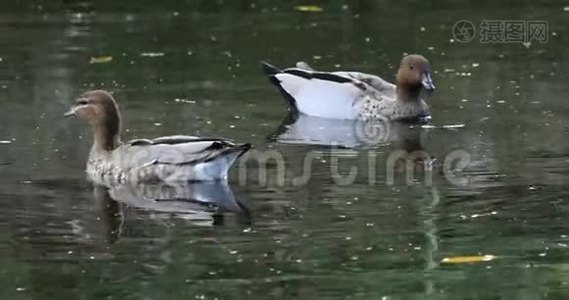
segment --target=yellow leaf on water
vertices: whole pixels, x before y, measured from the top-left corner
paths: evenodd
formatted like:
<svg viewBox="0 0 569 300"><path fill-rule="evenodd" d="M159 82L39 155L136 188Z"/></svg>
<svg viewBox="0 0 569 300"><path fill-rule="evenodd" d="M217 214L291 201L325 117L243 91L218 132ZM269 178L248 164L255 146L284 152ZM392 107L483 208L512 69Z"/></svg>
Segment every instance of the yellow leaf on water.
<svg viewBox="0 0 569 300"><path fill-rule="evenodd" d="M111 56L101 56L99 57L91 57L90 62L90 64L107 63L112 61L113 59L113 57Z"/></svg>
<svg viewBox="0 0 569 300"><path fill-rule="evenodd" d="M463 256L449 257L442 259L441 263L454 264L466 263L485 262L493 260L497 258L496 256L492 255L483 255L479 256Z"/></svg>
<svg viewBox="0 0 569 300"><path fill-rule="evenodd" d="M304 6L297 6L296 5L295 10L305 12L322 12L323 10L324 9L318 6L312 5L306 5Z"/></svg>

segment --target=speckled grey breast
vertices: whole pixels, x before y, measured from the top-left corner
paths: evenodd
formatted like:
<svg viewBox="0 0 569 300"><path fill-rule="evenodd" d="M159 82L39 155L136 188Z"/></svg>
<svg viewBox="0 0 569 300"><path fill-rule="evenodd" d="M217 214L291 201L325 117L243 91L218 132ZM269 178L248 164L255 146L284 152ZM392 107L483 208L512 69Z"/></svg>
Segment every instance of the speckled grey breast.
<svg viewBox="0 0 569 300"><path fill-rule="evenodd" d="M364 120L375 119L383 119L393 121L393 120L410 119L429 115L429 109L427 104L423 100L406 102L398 101L380 95L372 94L370 95L365 95L360 101L358 109L358 113L359 118Z"/></svg>
<svg viewBox="0 0 569 300"><path fill-rule="evenodd" d="M125 169L115 163L95 158L91 158L87 165L87 173L90 180L98 184L105 185L110 185L127 183L148 182L175 181L185 181L200 180L198 175L191 166L180 166L153 164L143 165L135 168Z"/></svg>

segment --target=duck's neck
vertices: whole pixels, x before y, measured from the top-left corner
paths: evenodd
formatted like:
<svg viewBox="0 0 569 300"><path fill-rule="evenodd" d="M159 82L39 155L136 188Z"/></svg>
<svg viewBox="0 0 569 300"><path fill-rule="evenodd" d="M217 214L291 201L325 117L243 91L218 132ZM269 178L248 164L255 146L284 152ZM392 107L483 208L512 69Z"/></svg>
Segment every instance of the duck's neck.
<svg viewBox="0 0 569 300"><path fill-rule="evenodd" d="M105 120L96 124L92 124L93 137L94 141L93 143L92 150L98 152L111 151L117 148L120 144L120 116L116 115L117 116L110 116Z"/></svg>
<svg viewBox="0 0 569 300"><path fill-rule="evenodd" d="M401 86L397 86L397 99L405 103L418 101L420 96L421 86L410 86L405 85Z"/></svg>

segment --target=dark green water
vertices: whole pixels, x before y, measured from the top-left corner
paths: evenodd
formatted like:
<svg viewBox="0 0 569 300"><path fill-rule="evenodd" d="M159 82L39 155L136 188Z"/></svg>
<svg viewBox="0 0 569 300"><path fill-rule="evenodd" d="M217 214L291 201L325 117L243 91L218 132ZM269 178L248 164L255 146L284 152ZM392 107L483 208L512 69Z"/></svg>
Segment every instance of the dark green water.
<svg viewBox="0 0 569 300"><path fill-rule="evenodd" d="M10 4L0 12L0 210L0 293L3 299L501 299L566 299L569 294L569 182L568 121L569 66L568 13L561 1L544 3L447 1L438 4L359 1L323 3L215 2L160 3L155 1L54 2L22 1ZM247 165L248 180L241 182L237 168L232 171L229 187L203 186L204 196L223 200L219 207L184 203L179 206L138 201L136 191L115 191L116 203L106 190L94 190L83 171L91 140L86 127L76 120L62 119L62 115L75 96L93 87L113 90L124 115L124 139L177 134L220 136L253 143L258 151L270 150L281 155L285 163L285 185L278 184L279 164L268 164L266 185L256 181L259 169L254 162ZM258 61L263 59L284 67L302 59L323 70L346 69L375 73L391 80L402 53L419 52L431 60L438 91L430 101L434 118L427 128L390 128L393 138L354 150L336 150L316 145L323 137L291 137L280 124L286 115L282 98L260 73ZM451 42L453 24L464 18L478 25L482 19L545 20L549 21L548 43L517 44L492 44ZM459 175L468 184L456 185L437 170L429 183L421 174L406 184L404 168L396 168L392 179L385 169L389 155L398 150L422 149L441 161L455 150L464 150L472 159ZM339 185L329 174L335 159L344 175L352 167L358 167L358 177L350 185ZM494 254L496 260L467 264L442 264L444 257ZM303 173L303 159L311 154L314 158L308 183L294 186L290 181ZM293 10L298 4L317 4L325 9L321 13L303 13ZM372 185L368 177L369 155L375 156L378 167ZM109 57L110 62L90 64L91 57ZM341 134L346 126L331 131Z"/></svg>

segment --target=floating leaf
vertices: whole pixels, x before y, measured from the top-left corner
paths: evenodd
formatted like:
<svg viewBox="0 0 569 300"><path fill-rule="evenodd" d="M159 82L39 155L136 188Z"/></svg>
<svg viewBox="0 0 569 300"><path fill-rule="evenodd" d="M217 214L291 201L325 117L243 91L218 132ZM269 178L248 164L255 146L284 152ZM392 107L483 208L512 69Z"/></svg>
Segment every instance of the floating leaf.
<svg viewBox="0 0 569 300"><path fill-rule="evenodd" d="M111 62L113 59L113 57L111 56L102 56L98 57L91 57L90 62L90 64L94 64L105 63Z"/></svg>
<svg viewBox="0 0 569 300"><path fill-rule="evenodd" d="M449 257L442 259L441 263L452 264L468 263L485 262L490 261L496 259L497 257L493 255L483 255L479 256L463 256Z"/></svg>
<svg viewBox="0 0 569 300"><path fill-rule="evenodd" d="M295 10L305 12L322 12L323 10L324 9L318 6L312 5L304 5L302 6L297 6L296 5Z"/></svg>

